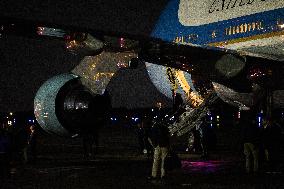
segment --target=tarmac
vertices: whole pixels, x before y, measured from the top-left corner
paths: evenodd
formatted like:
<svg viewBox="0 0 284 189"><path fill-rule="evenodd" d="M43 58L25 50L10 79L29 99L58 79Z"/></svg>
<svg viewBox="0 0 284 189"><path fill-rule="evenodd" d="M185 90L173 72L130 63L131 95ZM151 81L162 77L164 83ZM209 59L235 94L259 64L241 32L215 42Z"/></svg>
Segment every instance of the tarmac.
<svg viewBox="0 0 284 189"><path fill-rule="evenodd" d="M178 154L183 166L179 169L168 171L168 178L164 181L158 181L154 182L148 181L147 176L150 176L152 158L145 155L132 152L125 152L123 153L103 153L99 154L93 159L84 159L81 155L62 153L55 156L39 156L37 162L32 164L16 164L12 166L11 173L11 177L2 181L0 188L43 189L53 189L93 188L97 189L102 188L193 188L207 189L212 188L234 188L238 189L243 188L266 188L284 188L284 182L283 165L281 164L277 170L269 170L262 169L258 174L250 175L244 173L244 163L240 157L230 156L227 154L212 154L207 160L201 159L199 154L181 153Z"/></svg>
<svg viewBox="0 0 284 189"><path fill-rule="evenodd" d="M83 158L81 139L68 139L44 135L43 137L39 137L38 150L38 158L36 162L25 164L16 161L11 167L11 177L6 179L0 178L0 189L77 189L125 188L176 188L221 189L225 188L234 189L284 189L284 164L283 159L275 169L271 169L262 161L259 174L246 174L244 170L244 160L242 151L237 151L224 146L221 139L225 137L218 137L219 143L216 150L210 151L210 155L208 159L202 159L198 153L186 152L181 147L177 152L182 164L181 168L173 170L167 172L168 177L165 181L161 182L160 181L152 182L147 179L151 172L152 161L152 157L145 154L137 154L137 139L132 131L110 129L105 131L100 138L100 145L97 153L95 157L91 159L87 159ZM228 141L233 137L227 133L229 140L224 141Z"/></svg>

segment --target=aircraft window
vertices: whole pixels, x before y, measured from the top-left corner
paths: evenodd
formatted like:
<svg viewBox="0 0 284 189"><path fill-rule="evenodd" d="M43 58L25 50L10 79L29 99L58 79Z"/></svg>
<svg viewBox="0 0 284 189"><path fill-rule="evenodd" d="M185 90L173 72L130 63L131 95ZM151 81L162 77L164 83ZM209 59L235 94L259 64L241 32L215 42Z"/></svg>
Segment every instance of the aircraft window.
<svg viewBox="0 0 284 189"><path fill-rule="evenodd" d="M244 24L240 25L240 33L243 33L244 31L244 25L242 25Z"/></svg>
<svg viewBox="0 0 284 189"><path fill-rule="evenodd" d="M256 25L254 21L252 24L252 30L255 30L256 29Z"/></svg>
<svg viewBox="0 0 284 189"><path fill-rule="evenodd" d="M185 41L183 36L179 36L175 38L174 41L176 43L184 43L184 41Z"/></svg>
<svg viewBox="0 0 284 189"><path fill-rule="evenodd" d="M229 28L225 28L225 35L229 35Z"/></svg>
<svg viewBox="0 0 284 189"><path fill-rule="evenodd" d="M257 29L259 30L263 29L263 22L257 22L256 25Z"/></svg>
<svg viewBox="0 0 284 189"><path fill-rule="evenodd" d="M247 28L248 30L247 25L245 22L244 27L244 32L247 32Z"/></svg>
<svg viewBox="0 0 284 189"><path fill-rule="evenodd" d="M251 31L252 25L250 24L248 24L248 31Z"/></svg>
<svg viewBox="0 0 284 189"><path fill-rule="evenodd" d="M244 33L256 30L260 30L264 29L263 24L263 22L259 21L255 22L249 23L248 24L246 23L239 25L231 27L233 26L231 26L225 29L225 35L232 35L242 33Z"/></svg>
<svg viewBox="0 0 284 189"><path fill-rule="evenodd" d="M237 33L241 32L239 30L239 26L236 26L236 33Z"/></svg>
<svg viewBox="0 0 284 189"><path fill-rule="evenodd" d="M236 30L234 25L232 28L232 34L235 34Z"/></svg>

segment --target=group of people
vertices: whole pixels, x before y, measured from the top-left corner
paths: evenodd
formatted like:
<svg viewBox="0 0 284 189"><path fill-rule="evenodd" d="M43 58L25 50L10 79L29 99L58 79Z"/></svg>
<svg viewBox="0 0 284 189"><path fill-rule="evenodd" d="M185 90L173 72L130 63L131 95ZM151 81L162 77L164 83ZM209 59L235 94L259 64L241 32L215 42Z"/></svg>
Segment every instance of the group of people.
<svg viewBox="0 0 284 189"><path fill-rule="evenodd" d="M275 123L271 117L265 118L263 122L262 126L258 125L255 116L248 113L242 115L241 122L240 121L241 129L241 135L243 146L244 153L245 157L245 169L247 173L258 173L261 167L268 166L267 169L271 170L275 170L279 161L279 154L281 142L281 128ZM260 164L261 161L264 164Z"/></svg>
<svg viewBox="0 0 284 189"><path fill-rule="evenodd" d="M148 179L154 182L160 181L164 181L166 177L166 173L170 166L172 166L168 164L173 163L168 161L170 160L166 158L171 156L173 159L175 156L177 163L179 160L178 158L171 148L170 143L170 133L165 119L166 111L162 107L162 103L157 103L156 107L152 112L152 116L145 118L138 124L137 130L139 146L139 152L142 153L153 156L153 161L152 165L151 174ZM177 92L176 98L176 102L172 111L177 112L183 102L181 96Z"/></svg>
<svg viewBox="0 0 284 189"><path fill-rule="evenodd" d="M156 108L153 110L153 114L152 119L146 119L142 120L142 122L138 124L138 140L140 145L139 152L142 153L146 153L149 155L153 155L153 162L152 166L151 175L147 178L153 181L164 181L167 175L166 171L181 167L181 162L179 158L172 148L170 140L170 133L168 127L168 120L164 116L170 112L166 112L162 108L160 103L158 103ZM209 123L208 119L204 118L201 125L195 129L196 133L199 137L198 142L201 148L202 152L201 158L208 158L208 151L210 143L211 135ZM180 93L176 93L175 98L171 115L174 115L177 121L180 115L185 111L183 101Z"/></svg>
<svg viewBox="0 0 284 189"><path fill-rule="evenodd" d="M173 149L170 142L170 133L167 124L161 120L157 118L152 122L144 120L138 124L137 130L139 146L139 154L147 154L148 157L153 157L151 175L147 178L153 182L160 182L160 181L164 182L168 174L165 173L180 167L181 163L179 158Z"/></svg>
<svg viewBox="0 0 284 189"><path fill-rule="evenodd" d="M245 156L245 169L247 173L257 173L260 168L260 162L268 166L269 169L273 169L277 168L277 164L279 161L279 155L281 140L281 131L280 127L276 125L271 117L265 118L261 127L256 120L256 115L246 112L242 117L240 122L241 128L240 138L241 138L243 146L243 152ZM151 175L148 179L155 180L159 178L163 180L166 176L166 159L170 152L170 134L167 125L163 121L161 116L161 119L154 119L150 128L146 127L141 124L138 128L143 131L140 143L143 143L141 150L146 149L146 152L153 154L153 162ZM208 136L213 134L209 131L210 127L205 116L202 120L202 124L197 128L195 128L195 134L199 138L198 142L202 153L201 158L208 158L208 150L210 147L210 143L216 144L216 136ZM160 107L158 107L157 112L162 115Z"/></svg>
<svg viewBox="0 0 284 189"><path fill-rule="evenodd" d="M195 152L201 152L201 158L204 159L208 159L209 157L209 151L215 148L216 142L216 136L212 128L211 123L208 118L206 116L201 119L201 124L199 125L191 131L193 133L194 139L193 145L192 147Z"/></svg>

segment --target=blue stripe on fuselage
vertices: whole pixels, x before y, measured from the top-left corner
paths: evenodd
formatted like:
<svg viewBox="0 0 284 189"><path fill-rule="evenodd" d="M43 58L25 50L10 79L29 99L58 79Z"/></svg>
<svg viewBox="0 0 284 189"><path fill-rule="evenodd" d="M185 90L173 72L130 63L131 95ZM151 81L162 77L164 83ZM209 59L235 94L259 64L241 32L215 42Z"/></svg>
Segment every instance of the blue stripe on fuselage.
<svg viewBox="0 0 284 189"><path fill-rule="evenodd" d="M223 21L197 26L184 26L180 23L178 18L179 0L173 0L168 3L165 9L162 13L151 35L153 37L172 42L175 38L179 37L183 37L185 43L189 42L200 45L230 40L268 33L279 31L281 30L277 25L277 20L281 19L283 22L284 18L284 8L277 9L269 11L259 13L236 18L231 19ZM235 26L239 26L246 23L255 23L261 21L263 28L259 30L258 29L248 32L238 33L231 35L225 35L226 28ZM195 34L199 37L195 40L189 40L188 35ZM214 30L217 33L215 38L211 37Z"/></svg>

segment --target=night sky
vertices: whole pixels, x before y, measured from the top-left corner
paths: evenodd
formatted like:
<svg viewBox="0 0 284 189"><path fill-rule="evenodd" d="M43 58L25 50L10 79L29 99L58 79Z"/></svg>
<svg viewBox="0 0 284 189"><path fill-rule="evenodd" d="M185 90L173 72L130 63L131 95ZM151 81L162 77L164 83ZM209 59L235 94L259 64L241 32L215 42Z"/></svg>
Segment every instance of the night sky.
<svg viewBox="0 0 284 189"><path fill-rule="evenodd" d="M121 33L136 36L149 36L155 24L159 17L161 12L167 4L168 0L156 0L152 1L138 0L81 0L75 0L71 1L65 0L48 0L44 1L32 0L11 0L7 1L0 1L0 15L9 16L31 20L67 26L74 26L82 28L92 29L96 31L109 32L115 34Z"/></svg>
<svg viewBox="0 0 284 189"><path fill-rule="evenodd" d="M59 26L72 26L110 33L118 35L119 33L134 36L149 36L160 13L168 1L162 0L145 2L141 0L134 1L126 0L108 1L110 0L96 1L72 1L71 5L69 1L57 1L53 0L45 1L0 1L0 9L1 15L16 18L26 19L38 22L50 23ZM83 57L69 53L65 50L63 42L58 40L40 39L34 39L12 36L2 36L0 39L0 76L1 80L0 89L0 112L17 111L28 111L33 110L33 100L37 90L47 79L58 74L71 71L80 61ZM123 81L130 79L132 80L132 86L138 86L127 92L125 87L114 87L118 95L116 101L118 96L122 97L126 91L128 96L137 101L141 101L142 106L152 104L153 100L143 100L145 96L149 96L157 101L160 97L164 99L152 85L148 83L150 80L145 77L145 73L139 76L131 74L126 70L127 74L120 73ZM147 83L139 77L142 76L146 79ZM121 79L116 78L112 85ZM132 77L136 78L134 83ZM122 103L117 106L124 106ZM121 91L116 90L121 88Z"/></svg>
<svg viewBox="0 0 284 189"><path fill-rule="evenodd" d="M40 40L17 37L0 38L0 62L1 60L0 69L1 74L0 76L1 80L0 89L0 96L1 112L14 111L18 111L33 110L33 99L37 90L41 85L44 82L49 78L55 75L62 73L69 72L72 68L76 66L81 58L73 55L65 51L62 42L54 40Z"/></svg>

